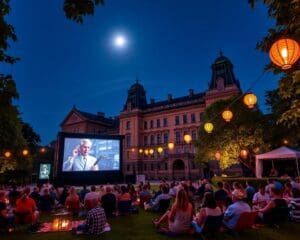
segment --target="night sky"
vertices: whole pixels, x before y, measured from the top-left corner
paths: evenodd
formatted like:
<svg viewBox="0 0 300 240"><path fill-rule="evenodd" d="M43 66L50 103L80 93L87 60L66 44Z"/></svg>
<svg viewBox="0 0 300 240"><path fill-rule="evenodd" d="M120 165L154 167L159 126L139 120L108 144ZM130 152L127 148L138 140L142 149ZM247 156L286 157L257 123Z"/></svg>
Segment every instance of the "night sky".
<svg viewBox="0 0 300 240"><path fill-rule="evenodd" d="M179 0L107 0L104 7L97 7L94 16L87 17L82 25L69 20L64 16L62 0L11 0L11 13L7 19L15 28L19 42L12 43L9 53L22 59L16 64L12 65L1 63L0 72L6 74L13 74L21 98L14 103L20 107L23 120L29 123L42 138L42 144L46 144L55 139L61 123L74 105L80 110L93 113L105 112L106 116L117 116L122 109L127 97L127 91L137 78L146 90L148 103L152 97L157 101L166 100L169 93L176 97L188 95L188 89L193 89L197 93L206 91L211 75L211 65L218 56L220 51L233 62L235 76L240 80L243 91L247 90L253 82L258 81L251 90L258 96L259 105L263 111L267 111L264 98L265 91L276 88L278 82L276 77L268 73L259 78L265 66L269 61L268 55L255 50L256 43L266 35L267 31L274 23L267 18L267 9L259 4L255 10L251 9L246 0L212 0L208 1L192 0L185 1ZM122 48L115 47L112 40L116 34L123 34L127 39L127 44Z"/></svg>

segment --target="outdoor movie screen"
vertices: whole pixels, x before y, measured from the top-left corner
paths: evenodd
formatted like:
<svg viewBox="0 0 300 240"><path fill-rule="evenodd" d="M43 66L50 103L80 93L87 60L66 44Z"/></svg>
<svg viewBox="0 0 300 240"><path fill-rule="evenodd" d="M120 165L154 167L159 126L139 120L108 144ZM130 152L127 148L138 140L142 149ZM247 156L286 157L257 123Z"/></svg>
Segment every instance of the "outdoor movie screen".
<svg viewBox="0 0 300 240"><path fill-rule="evenodd" d="M94 171L113 171L120 170L120 154L121 140L119 139L78 138L77 137L73 138L65 137L64 140L63 154L62 169L63 172L67 172Z"/></svg>

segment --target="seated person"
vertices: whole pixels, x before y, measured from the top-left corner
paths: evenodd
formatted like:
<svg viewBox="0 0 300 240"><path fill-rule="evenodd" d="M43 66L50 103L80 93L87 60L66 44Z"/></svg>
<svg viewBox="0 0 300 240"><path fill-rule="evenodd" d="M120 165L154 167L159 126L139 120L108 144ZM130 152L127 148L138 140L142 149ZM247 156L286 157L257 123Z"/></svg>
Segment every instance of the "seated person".
<svg viewBox="0 0 300 240"><path fill-rule="evenodd" d="M246 197L246 195L244 191L240 189L235 189L232 193L232 202L234 202L230 205L229 205L224 214L224 218L223 223L228 229L234 229L239 219L240 215L244 212L250 212L251 210L250 206L244 201Z"/></svg>
<svg viewBox="0 0 300 240"><path fill-rule="evenodd" d="M270 200L270 198L269 194L266 193L265 189L265 185L261 184L260 183L258 192L255 193L252 200L253 209L256 210L260 209L265 207Z"/></svg>
<svg viewBox="0 0 300 240"><path fill-rule="evenodd" d="M262 219L264 223L269 224L277 224L281 222L286 220L288 215L288 206L286 200L282 198L281 189L275 188L277 187L272 187L270 190L270 196L272 200L263 208L257 211L262 214Z"/></svg>
<svg viewBox="0 0 300 240"><path fill-rule="evenodd" d="M173 205L172 206L171 210L169 210L158 220L154 220L153 223L158 228L161 224L165 223L167 224L166 228L163 228L164 231L179 234L185 233L189 231L192 219L193 213L193 209L192 205L189 201L188 196L185 190L184 189L180 189L177 193L175 201Z"/></svg>
<svg viewBox="0 0 300 240"><path fill-rule="evenodd" d="M147 185L143 185L141 191L139 192L140 204L142 206L144 206L144 202L145 202L151 199L152 196L149 190L148 189Z"/></svg>
<svg viewBox="0 0 300 240"><path fill-rule="evenodd" d="M102 207L101 208L98 200L94 198L94 199L91 200L91 210L88 211L86 221L84 224L82 224L77 227L77 231L88 234L99 235L103 232L106 224L106 217L104 209Z"/></svg>
<svg viewBox="0 0 300 240"><path fill-rule="evenodd" d="M10 214L8 210L7 204L6 203L7 201L4 190L3 192L2 190L0 193L0 228L9 228L13 227L14 219L14 218L13 214Z"/></svg>
<svg viewBox="0 0 300 240"><path fill-rule="evenodd" d="M296 188L293 188L292 191L292 197L289 204L290 214L291 220L299 223L300 221L300 190Z"/></svg>
<svg viewBox="0 0 300 240"><path fill-rule="evenodd" d="M101 198L101 206L104 208L106 216L109 217L113 216L116 211L116 198L114 194L113 195L112 190L110 186L106 186L105 190L106 192Z"/></svg>
<svg viewBox="0 0 300 240"><path fill-rule="evenodd" d="M65 204L65 206L68 210L69 211L73 213L73 215L75 215L79 213L80 209L80 202L79 197L74 187L71 187L70 190L69 195L66 199Z"/></svg>
<svg viewBox="0 0 300 240"><path fill-rule="evenodd" d="M196 231L196 232L200 233L202 230L207 216L220 216L222 215L222 211L221 209L217 204L214 197L213 193L207 192L204 195L202 208L200 210L196 215L196 216L192 224Z"/></svg>
<svg viewBox="0 0 300 240"><path fill-rule="evenodd" d="M91 208L91 202L94 200L98 200L99 202L100 197L99 193L96 190L96 186L92 185L91 187L91 191L87 193L86 194L84 198L84 205L87 210L90 210Z"/></svg>
<svg viewBox="0 0 300 240"><path fill-rule="evenodd" d="M52 208L54 204L54 201L52 197L50 196L49 189L45 188L43 191L43 195L41 197L40 195L39 206L39 210L43 212L47 212L52 211Z"/></svg>
<svg viewBox="0 0 300 240"><path fill-rule="evenodd" d="M16 218L16 222L19 223L21 222L34 224L36 223L38 219L39 213L36 209L36 205L34 200L33 199L29 197L30 189L29 187L26 187L22 195L18 200L17 198L16 205L15 214Z"/></svg>
<svg viewBox="0 0 300 240"><path fill-rule="evenodd" d="M147 202L145 202L144 207L145 205L145 210L147 210L158 211L160 206L160 204L159 206L161 200L170 200L171 198L171 196L169 194L169 190L167 186L165 185L164 185L160 188L162 189L162 193L155 198L154 200L152 199Z"/></svg>

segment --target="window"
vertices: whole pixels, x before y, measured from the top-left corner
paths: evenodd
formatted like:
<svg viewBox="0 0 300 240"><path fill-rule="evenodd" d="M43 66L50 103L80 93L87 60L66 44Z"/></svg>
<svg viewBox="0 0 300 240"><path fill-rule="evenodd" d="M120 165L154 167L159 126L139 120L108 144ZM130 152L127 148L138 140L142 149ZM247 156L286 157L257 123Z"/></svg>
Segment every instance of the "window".
<svg viewBox="0 0 300 240"><path fill-rule="evenodd" d="M203 122L204 120L204 112L201 112L200 115L200 122Z"/></svg>
<svg viewBox="0 0 300 240"><path fill-rule="evenodd" d="M152 119L150 122L150 129L153 129L154 127L154 121Z"/></svg>
<svg viewBox="0 0 300 240"><path fill-rule="evenodd" d="M147 146L148 144L148 136L144 136L144 146Z"/></svg>
<svg viewBox="0 0 300 240"><path fill-rule="evenodd" d="M195 123L196 121L196 117L194 113L192 113L191 116L191 123Z"/></svg>
<svg viewBox="0 0 300 240"><path fill-rule="evenodd" d="M183 115L183 124L187 124L188 120L187 122L187 115Z"/></svg>
<svg viewBox="0 0 300 240"><path fill-rule="evenodd" d="M160 119L157 119L157 128L160 128Z"/></svg>
<svg viewBox="0 0 300 240"><path fill-rule="evenodd" d="M144 121L144 129L146 130L148 127L147 121Z"/></svg>
<svg viewBox="0 0 300 240"><path fill-rule="evenodd" d="M180 133L178 130L175 134L175 140L178 145L181 141L181 138Z"/></svg>
<svg viewBox="0 0 300 240"><path fill-rule="evenodd" d="M126 124L126 129L129 130L130 128L130 121L127 121Z"/></svg>
<svg viewBox="0 0 300 240"><path fill-rule="evenodd" d="M168 122L167 118L164 118L163 121L163 126L166 127L168 126Z"/></svg>
<svg viewBox="0 0 300 240"><path fill-rule="evenodd" d="M154 135L151 135L150 138L150 146L153 146L154 144Z"/></svg>
<svg viewBox="0 0 300 240"><path fill-rule="evenodd" d="M131 146L131 137L132 136L128 135L126 137L126 146L129 147Z"/></svg>
<svg viewBox="0 0 300 240"><path fill-rule="evenodd" d="M169 140L167 139L169 138L168 135L169 137L168 133L164 133L163 137L164 139L164 143L167 144Z"/></svg>
<svg viewBox="0 0 300 240"><path fill-rule="evenodd" d="M157 144L161 144L161 134L157 134Z"/></svg>
<svg viewBox="0 0 300 240"><path fill-rule="evenodd" d="M197 134L196 130L192 130L192 136L191 136L193 141L195 141L197 137Z"/></svg>
<svg viewBox="0 0 300 240"><path fill-rule="evenodd" d="M179 125L180 123L180 121L179 116L175 116L175 125Z"/></svg>

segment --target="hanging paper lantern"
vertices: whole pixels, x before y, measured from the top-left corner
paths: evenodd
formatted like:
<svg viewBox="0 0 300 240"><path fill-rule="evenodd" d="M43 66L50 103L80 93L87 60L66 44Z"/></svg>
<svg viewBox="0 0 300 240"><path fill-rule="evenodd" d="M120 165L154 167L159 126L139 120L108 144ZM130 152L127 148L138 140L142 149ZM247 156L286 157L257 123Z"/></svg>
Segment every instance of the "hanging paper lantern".
<svg viewBox="0 0 300 240"><path fill-rule="evenodd" d="M148 155L149 154L149 150L147 149L144 150L145 155Z"/></svg>
<svg viewBox="0 0 300 240"><path fill-rule="evenodd" d="M163 148L162 147L158 147L157 151L160 155L163 151Z"/></svg>
<svg viewBox="0 0 300 240"><path fill-rule="evenodd" d="M184 136L184 140L188 145L192 140L192 139L191 135L187 134L185 135Z"/></svg>
<svg viewBox="0 0 300 240"><path fill-rule="evenodd" d="M245 157L246 159L248 155L248 151L246 149L242 149L240 152L240 156L245 159Z"/></svg>
<svg viewBox="0 0 300 240"><path fill-rule="evenodd" d="M4 153L4 155L7 159L8 158L11 156L11 152L7 151Z"/></svg>
<svg viewBox="0 0 300 240"><path fill-rule="evenodd" d="M25 156L29 154L29 151L26 149L25 148L22 152L23 155Z"/></svg>
<svg viewBox="0 0 300 240"><path fill-rule="evenodd" d="M248 106L249 109L254 108L255 105L257 101L257 97L252 93L248 93L244 96L243 100L244 104Z"/></svg>
<svg viewBox="0 0 300 240"><path fill-rule="evenodd" d="M139 153L142 154L143 153L143 149L139 149Z"/></svg>
<svg viewBox="0 0 300 240"><path fill-rule="evenodd" d="M230 110L226 110L224 111L223 111L222 115L223 119L227 122L230 122L233 116L233 114Z"/></svg>
<svg viewBox="0 0 300 240"><path fill-rule="evenodd" d="M135 148L131 148L131 151L134 152L135 152Z"/></svg>
<svg viewBox="0 0 300 240"><path fill-rule="evenodd" d="M169 144L168 142L168 147L170 150L174 149L174 143L170 142Z"/></svg>
<svg viewBox="0 0 300 240"><path fill-rule="evenodd" d="M284 145L288 145L289 141L287 139L283 139L283 143Z"/></svg>
<svg viewBox="0 0 300 240"><path fill-rule="evenodd" d="M204 128L207 133L211 133L214 127L212 123L209 122L204 124Z"/></svg>
<svg viewBox="0 0 300 240"><path fill-rule="evenodd" d="M287 69L291 68L294 63L299 59L300 55L300 49L299 45L295 40L287 38L283 38L278 40L271 46L269 54L271 61L275 64L279 66L283 69Z"/></svg>

